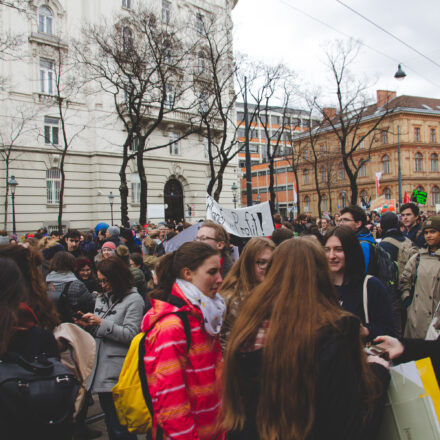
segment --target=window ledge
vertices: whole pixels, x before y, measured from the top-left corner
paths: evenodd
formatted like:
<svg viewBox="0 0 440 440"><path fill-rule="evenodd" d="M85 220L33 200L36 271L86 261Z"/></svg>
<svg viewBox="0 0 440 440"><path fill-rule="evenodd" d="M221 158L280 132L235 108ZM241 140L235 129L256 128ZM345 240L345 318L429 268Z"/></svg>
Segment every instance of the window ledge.
<svg viewBox="0 0 440 440"><path fill-rule="evenodd" d="M62 40L52 35L43 33L39 33L32 32L28 39L29 41L30 42L52 46L58 48L64 49L68 50L68 45Z"/></svg>
<svg viewBox="0 0 440 440"><path fill-rule="evenodd" d="M57 209L59 208L59 204L50 204L46 203L46 207L52 209ZM66 208L66 205L63 205L63 209Z"/></svg>

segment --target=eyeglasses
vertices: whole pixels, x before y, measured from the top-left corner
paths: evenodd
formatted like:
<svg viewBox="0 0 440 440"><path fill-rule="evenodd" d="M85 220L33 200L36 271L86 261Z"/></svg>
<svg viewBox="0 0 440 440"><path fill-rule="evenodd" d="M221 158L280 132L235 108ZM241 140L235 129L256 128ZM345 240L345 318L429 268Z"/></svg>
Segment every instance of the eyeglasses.
<svg viewBox="0 0 440 440"><path fill-rule="evenodd" d="M346 218L340 218L339 221L339 223L347 223L356 221L354 219Z"/></svg>
<svg viewBox="0 0 440 440"><path fill-rule="evenodd" d="M271 260L258 260L257 259L256 264L260 269L263 269L267 267L270 261Z"/></svg>
<svg viewBox="0 0 440 440"><path fill-rule="evenodd" d="M218 240L212 237L200 236L202 237L196 237L196 241L204 242L208 240L213 240L217 242Z"/></svg>

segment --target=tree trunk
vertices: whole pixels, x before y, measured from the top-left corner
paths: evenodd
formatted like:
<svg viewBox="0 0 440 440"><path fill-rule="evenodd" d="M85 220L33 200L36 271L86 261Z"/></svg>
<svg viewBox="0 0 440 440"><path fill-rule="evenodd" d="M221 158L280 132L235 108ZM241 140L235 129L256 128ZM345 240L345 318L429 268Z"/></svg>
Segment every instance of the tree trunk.
<svg viewBox="0 0 440 440"><path fill-rule="evenodd" d="M120 179L120 184L119 189L121 201L121 208L120 206L121 214L121 224L125 227L129 227L128 206L128 190L126 174L126 169L128 162L127 157L124 157L121 166L119 173Z"/></svg>
<svg viewBox="0 0 440 440"><path fill-rule="evenodd" d="M226 166L225 164L222 164L217 173L217 187L214 193L214 197L213 195L214 200L218 202L220 197L221 192L223 188L223 179L224 173Z"/></svg>
<svg viewBox="0 0 440 440"><path fill-rule="evenodd" d="M64 166L65 152L63 152L62 157L60 163L61 183L60 188L59 204L58 215L58 229L59 231L63 231L62 223L63 213L64 190L65 186L65 177Z"/></svg>
<svg viewBox="0 0 440 440"><path fill-rule="evenodd" d="M5 191L4 210L4 230L7 231L8 225L8 209L9 183L9 164L5 164L6 169L5 170L5 175L6 173L5 180Z"/></svg>
<svg viewBox="0 0 440 440"><path fill-rule="evenodd" d="M276 197L274 189L274 160L272 156L269 161L269 190L270 196L269 201L271 210L273 213L276 212L275 207L275 199Z"/></svg>
<svg viewBox="0 0 440 440"><path fill-rule="evenodd" d="M143 159L143 152L144 148L139 145L139 149L137 157L137 162L138 172L140 180L140 205L139 222L141 225L145 225L147 221L147 182L144 164Z"/></svg>

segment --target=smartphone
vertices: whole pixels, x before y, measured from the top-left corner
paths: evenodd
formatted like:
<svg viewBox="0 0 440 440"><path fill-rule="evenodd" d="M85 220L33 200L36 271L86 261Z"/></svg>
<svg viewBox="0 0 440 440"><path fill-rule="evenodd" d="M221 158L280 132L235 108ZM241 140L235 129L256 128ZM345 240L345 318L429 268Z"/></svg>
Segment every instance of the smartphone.
<svg viewBox="0 0 440 440"><path fill-rule="evenodd" d="M383 348L373 344L369 343L365 346L364 351L368 354L366 355L378 356L384 358L384 359L389 361L389 353L384 349Z"/></svg>

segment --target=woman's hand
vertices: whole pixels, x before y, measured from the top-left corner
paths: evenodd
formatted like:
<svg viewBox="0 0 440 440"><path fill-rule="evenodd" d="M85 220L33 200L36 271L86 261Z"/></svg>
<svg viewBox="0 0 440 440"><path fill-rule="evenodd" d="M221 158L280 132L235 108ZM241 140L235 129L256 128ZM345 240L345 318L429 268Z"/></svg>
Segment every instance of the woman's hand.
<svg viewBox="0 0 440 440"><path fill-rule="evenodd" d="M88 327L89 326L97 325L100 326L102 322L102 319L96 315L92 313L87 313L83 315L81 319L82 321L87 323Z"/></svg>
<svg viewBox="0 0 440 440"><path fill-rule="evenodd" d="M397 339L393 337L389 336L379 336L374 341L378 346L388 352L391 360L396 358L402 355L404 351L404 347L402 343Z"/></svg>
<svg viewBox="0 0 440 440"><path fill-rule="evenodd" d="M390 363L381 357L377 356L373 356L369 355L367 358L368 363L375 363L381 365L387 369L391 368L390 367Z"/></svg>

